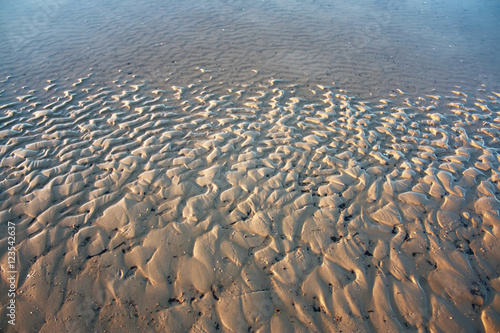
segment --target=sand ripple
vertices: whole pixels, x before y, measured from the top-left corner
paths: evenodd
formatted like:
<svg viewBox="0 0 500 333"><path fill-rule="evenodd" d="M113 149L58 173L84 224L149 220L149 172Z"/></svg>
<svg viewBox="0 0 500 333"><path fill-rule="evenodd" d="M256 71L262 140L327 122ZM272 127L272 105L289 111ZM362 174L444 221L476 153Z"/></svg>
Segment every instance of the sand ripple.
<svg viewBox="0 0 500 333"><path fill-rule="evenodd" d="M498 131L500 127L499 94L482 90L473 98L458 89L447 96L413 96L400 91L380 101L363 101L333 86L306 87L275 79L233 85L218 81L216 72L199 67L196 81L186 85L167 85L155 89L131 76L102 87L89 75L73 83L50 81L44 91L12 90L9 79L2 81L2 98L0 134L0 225L13 221L17 226L19 271L18 288L19 331L36 329L43 332L120 330L138 327L141 331L189 331L193 332L238 331L284 332L299 331L460 331L493 330L500 325L500 247ZM0 247L2 263L6 262L7 237L3 229Z"/></svg>

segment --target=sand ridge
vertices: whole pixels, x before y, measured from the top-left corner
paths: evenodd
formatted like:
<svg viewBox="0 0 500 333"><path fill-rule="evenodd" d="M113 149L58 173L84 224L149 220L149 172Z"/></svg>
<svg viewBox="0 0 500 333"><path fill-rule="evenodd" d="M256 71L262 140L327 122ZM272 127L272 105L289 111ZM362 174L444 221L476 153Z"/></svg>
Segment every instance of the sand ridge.
<svg viewBox="0 0 500 333"><path fill-rule="evenodd" d="M17 226L19 271L17 300L20 320L14 331L39 330L43 332L66 331L189 331L193 332L238 331L427 331L495 331L500 323L499 283L499 170L498 140L500 95L484 88L473 94L458 87L447 95L412 96L400 90L385 99L369 101L359 99L334 85L309 87L274 78L233 85L219 80L216 69L193 68L192 82L183 86L168 81L160 90L134 76L122 73L112 84L103 85L89 74L75 81L50 80L41 92L11 85L12 78L2 79L0 189L0 225L13 221ZM0 245L2 262L6 262L6 237L3 230ZM2 278L1 291L7 287Z"/></svg>

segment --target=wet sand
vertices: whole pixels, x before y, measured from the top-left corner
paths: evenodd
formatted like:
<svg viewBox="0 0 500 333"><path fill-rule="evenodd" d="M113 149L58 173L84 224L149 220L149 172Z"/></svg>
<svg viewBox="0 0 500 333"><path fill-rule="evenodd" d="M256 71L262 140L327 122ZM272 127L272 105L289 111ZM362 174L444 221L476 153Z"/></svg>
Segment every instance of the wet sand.
<svg viewBox="0 0 500 333"><path fill-rule="evenodd" d="M481 40L453 39L459 51L437 50L438 57L423 52L446 45L437 42L436 30L449 37L450 26L432 27L434 20L420 22L425 31L411 38L412 24L420 7L433 9L430 19L445 10L441 3L366 3L367 7L339 6L328 10L325 3L271 2L245 8L241 2L189 2L182 6L152 2L112 7L91 2L78 5L59 0L36 33L19 35L56 44L19 44L19 49L2 50L0 97L0 299L7 304L7 223L16 224L17 261L16 290L16 327L7 324L7 308L0 309L0 329L10 332L186 332L272 332L341 331L496 332L500 327L500 200L500 159L499 155L500 105L496 59L490 58L489 49L470 47ZM488 2L475 9L463 1L464 16L488 12ZM11 5L16 17L30 17L30 8ZM380 45L395 49L387 51L392 60L381 61ZM294 31L289 20L300 18L301 26ZM396 46L397 40L422 48ZM323 24L334 14L332 28ZM410 63L403 69L393 70L405 61ZM455 22L452 14L440 22ZM140 6L146 20L136 13ZM465 65L454 61L464 56ZM485 18L480 27L492 23ZM470 28L472 35L483 30Z"/></svg>
<svg viewBox="0 0 500 333"><path fill-rule="evenodd" d="M498 3L492 0L474 1L361 1L356 4L319 1L259 1L251 2L223 0L171 2L147 1L139 3L128 1L87 1L79 4L69 0L49 0L42 4L23 1L7 3L0 7L0 28L5 34L5 42L0 50L2 58L0 71L25 83L42 82L55 76L74 79L86 75L89 68L107 84L115 79L116 69L132 72L160 85L167 76L181 83L186 72L197 66L214 68L226 74L225 80L243 84L249 82L248 71L254 68L265 71L273 77L313 84L329 84L334 81L343 88L363 98L373 95L382 99L397 88L420 95L428 94L434 88L445 94L458 84L468 91L474 91L484 84L494 91L499 90L500 62L497 56L500 46L500 28Z"/></svg>
<svg viewBox="0 0 500 333"><path fill-rule="evenodd" d="M50 81L42 92L18 88L16 101L2 106L2 188L1 225L11 221L17 225L19 271L18 288L19 331L134 330L178 331L257 330L263 331L418 330L423 331L492 329L498 325L498 226L499 192L498 123L499 92L480 91L483 98L470 99L458 88L447 96L412 97L402 91L376 103L363 101L331 86L302 87L290 82L259 79L264 74L254 73L255 81L244 86L218 81L217 73L199 67L196 81L184 87L173 84L167 90L156 90L130 75L120 73L121 79L102 87L89 76L73 82ZM36 95L51 96L48 104Z"/></svg>

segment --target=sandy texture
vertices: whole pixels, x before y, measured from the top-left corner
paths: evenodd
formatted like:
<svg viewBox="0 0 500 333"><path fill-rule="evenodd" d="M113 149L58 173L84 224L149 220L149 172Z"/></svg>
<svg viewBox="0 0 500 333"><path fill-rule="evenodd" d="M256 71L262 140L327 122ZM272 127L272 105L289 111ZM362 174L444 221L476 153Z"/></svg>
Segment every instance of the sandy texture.
<svg viewBox="0 0 500 333"><path fill-rule="evenodd" d="M159 85L167 73L173 72L173 78L179 81L196 66L217 68L228 82L248 83L247 72L254 68L265 71L275 78L291 79L296 83L327 84L333 81L364 99L369 93L382 99L397 88L423 96L435 87L446 93L458 84L468 91L476 90L481 83L493 90L499 91L500 63L500 8L497 0L448 0L408 1L386 0L329 1L323 0L198 0L176 1L154 0L133 1L129 0L88 1L60 0L31 1L27 0L5 0L0 6L0 31L4 37L0 47L0 70L4 76L13 75L26 86L57 76L61 79L85 76L89 67L106 84L115 79L113 75L118 69L140 75Z"/></svg>
<svg viewBox="0 0 500 333"><path fill-rule="evenodd" d="M282 0L249 1L235 0L138 1L4 0L0 6L0 301L7 304L8 222L15 223L17 248L17 326L8 326L5 305L0 308L0 331L19 332L251 332L350 332L354 331L425 332L500 332L500 195L500 106L500 8L497 0L358 1Z"/></svg>
<svg viewBox="0 0 500 333"><path fill-rule="evenodd" d="M3 275L7 244L4 227L9 220L17 225L19 271L17 284L18 324L14 330L5 323L5 308L0 312L2 328L14 332L160 331L177 332L255 331L264 332L319 331L496 331L500 326L500 224L498 132L500 128L500 94L483 89L468 96L459 86L447 96L429 95L419 97L399 91L382 100L364 101L334 86L305 86L269 78L257 71L244 74L253 79L242 85L220 81L216 70L201 68L191 69L191 83L182 86L167 79L161 90L144 83L140 78L120 72L114 82L102 85L89 74L77 80L49 80L41 91L19 86L11 78L1 80L0 177L0 251ZM1 279L0 294L3 303L8 285Z"/></svg>

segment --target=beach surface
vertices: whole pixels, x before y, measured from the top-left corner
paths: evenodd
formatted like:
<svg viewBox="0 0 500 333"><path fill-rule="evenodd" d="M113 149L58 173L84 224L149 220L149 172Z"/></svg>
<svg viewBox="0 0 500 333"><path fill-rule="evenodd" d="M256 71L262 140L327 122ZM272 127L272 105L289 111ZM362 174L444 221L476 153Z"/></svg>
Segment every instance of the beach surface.
<svg viewBox="0 0 500 333"><path fill-rule="evenodd" d="M228 0L161 4L155 1L136 4L94 3L76 4L63 0L49 3L35 33L22 20L41 9L33 5L1 4L2 30L18 18L17 48L1 49L0 108L0 331L16 332L497 332L500 328L500 97L498 60L490 54L495 48L474 48L481 40L468 38L497 23L487 19L497 7L489 1L476 8L465 1L457 3L463 11L442 18L447 28L433 21L445 10L443 2L396 3L367 2L353 7L337 4L330 10L325 2L269 2L251 6ZM470 27L470 34L440 43L442 37L451 38L452 22L479 13L486 15L477 29ZM420 8L432 8L422 31L411 38ZM15 298L15 326L10 324L6 305ZM12 237L15 241L15 267L10 268ZM300 17L299 29L293 30L290 21ZM488 32L486 40L495 41L499 34ZM397 40L412 47L394 46ZM16 297L8 296L13 284ZM7 5L14 15L8 20Z"/></svg>

